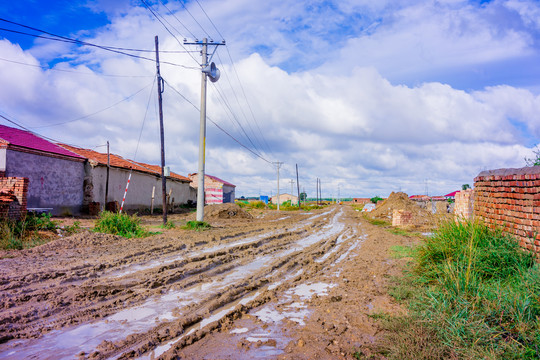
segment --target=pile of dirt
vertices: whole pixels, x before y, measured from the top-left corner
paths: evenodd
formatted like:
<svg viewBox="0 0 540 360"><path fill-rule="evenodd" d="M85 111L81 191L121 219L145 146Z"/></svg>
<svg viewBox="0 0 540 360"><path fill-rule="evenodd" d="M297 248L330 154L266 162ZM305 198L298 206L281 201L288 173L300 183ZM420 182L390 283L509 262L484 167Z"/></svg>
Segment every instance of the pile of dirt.
<svg viewBox="0 0 540 360"><path fill-rule="evenodd" d="M204 212L206 217L210 219L238 219L242 218L245 219L249 219L253 218L252 215L243 210L241 207L236 204L232 203L226 203L222 204L216 204L205 206Z"/></svg>
<svg viewBox="0 0 540 360"><path fill-rule="evenodd" d="M412 213L413 219L413 224L418 225L426 225L432 221L432 214L419 206L406 195L408 194L401 192L396 193L392 192L388 198L377 205L376 209L369 214L369 217L387 220L392 220L393 210L403 210Z"/></svg>

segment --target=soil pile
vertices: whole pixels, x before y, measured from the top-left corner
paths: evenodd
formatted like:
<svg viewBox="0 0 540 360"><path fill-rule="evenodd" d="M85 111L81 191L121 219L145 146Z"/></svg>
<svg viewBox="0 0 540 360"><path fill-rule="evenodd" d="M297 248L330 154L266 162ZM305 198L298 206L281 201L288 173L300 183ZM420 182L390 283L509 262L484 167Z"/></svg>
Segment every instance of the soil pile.
<svg viewBox="0 0 540 360"><path fill-rule="evenodd" d="M237 219L241 218L245 219L249 219L253 218L251 214L248 213L236 204L230 203L225 203L223 204L216 204L205 207L205 216L209 218L218 219L230 219L234 218Z"/></svg>
<svg viewBox="0 0 540 360"><path fill-rule="evenodd" d="M371 212L369 216L375 218L383 219L385 220L392 219L393 210L404 210L412 213L413 219L413 224L418 225L426 225L431 222L432 215L426 210L417 205L414 201L410 200L407 194L400 192L394 193L393 191L388 198L377 205L376 209Z"/></svg>

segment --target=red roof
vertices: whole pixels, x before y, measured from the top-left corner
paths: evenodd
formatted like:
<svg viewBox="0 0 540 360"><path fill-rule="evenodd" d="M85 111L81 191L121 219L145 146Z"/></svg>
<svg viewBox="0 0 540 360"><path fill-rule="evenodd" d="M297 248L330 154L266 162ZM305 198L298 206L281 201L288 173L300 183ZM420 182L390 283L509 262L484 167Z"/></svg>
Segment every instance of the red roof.
<svg viewBox="0 0 540 360"><path fill-rule="evenodd" d="M447 197L455 197L456 193L460 191L458 190L459 191L455 191L445 195L443 196Z"/></svg>
<svg viewBox="0 0 540 360"><path fill-rule="evenodd" d="M161 167L156 165L152 165L133 161L128 159L126 159L114 154L110 154L110 165L113 167L135 170L156 175L161 175ZM101 153L91 150L73 147L62 143L61 146L90 160L103 165L107 165L107 153ZM176 179L187 182L191 182L188 178L170 171L170 177Z"/></svg>
<svg viewBox="0 0 540 360"><path fill-rule="evenodd" d="M205 177L207 177L223 184L224 185L232 187L236 187L237 186L233 184L223 180L217 177L211 175L205 174ZM192 176L197 175L197 173L193 173L188 175L191 179Z"/></svg>
<svg viewBox="0 0 540 360"><path fill-rule="evenodd" d="M8 126L0 125L0 143L7 146L12 145L19 147L55 154L67 156L82 159L82 157L49 141L46 140L30 132L9 127Z"/></svg>

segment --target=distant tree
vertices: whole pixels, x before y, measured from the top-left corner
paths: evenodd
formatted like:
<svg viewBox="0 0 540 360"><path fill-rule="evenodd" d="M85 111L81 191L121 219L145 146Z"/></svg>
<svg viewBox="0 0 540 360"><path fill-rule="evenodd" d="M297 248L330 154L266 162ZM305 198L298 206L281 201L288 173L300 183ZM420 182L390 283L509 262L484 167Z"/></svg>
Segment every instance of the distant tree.
<svg viewBox="0 0 540 360"><path fill-rule="evenodd" d="M377 196L376 196L372 198L371 197L370 201L375 204L377 204L378 201L383 200L381 197Z"/></svg>
<svg viewBox="0 0 540 360"><path fill-rule="evenodd" d="M463 184L462 186L462 190L466 190L471 188L469 184Z"/></svg>
<svg viewBox="0 0 540 360"><path fill-rule="evenodd" d="M533 151L534 157L532 158L525 158L526 166L540 166L540 149L537 144L536 147Z"/></svg>
<svg viewBox="0 0 540 360"><path fill-rule="evenodd" d="M305 192L301 192L303 193L300 193L300 201L306 201L307 197L307 194Z"/></svg>

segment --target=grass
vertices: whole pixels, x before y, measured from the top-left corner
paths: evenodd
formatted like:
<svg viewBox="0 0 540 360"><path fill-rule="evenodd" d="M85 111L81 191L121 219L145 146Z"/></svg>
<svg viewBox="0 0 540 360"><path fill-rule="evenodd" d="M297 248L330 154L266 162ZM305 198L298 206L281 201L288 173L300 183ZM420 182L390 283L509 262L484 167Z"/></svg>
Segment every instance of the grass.
<svg viewBox="0 0 540 360"><path fill-rule="evenodd" d="M189 221L181 228L188 230L202 231L207 230L211 228L211 226L209 223L202 221Z"/></svg>
<svg viewBox="0 0 540 360"><path fill-rule="evenodd" d="M514 239L497 230L490 229L482 224L471 222L457 223L453 222L442 223L432 238L425 239L423 243L412 251L413 259L404 277L393 280L391 295L409 306L409 316L391 317L381 320L389 335L378 350L388 359L441 359L454 358L475 359L479 358L496 359L540 359L540 269L531 253L523 251Z"/></svg>
<svg viewBox="0 0 540 360"><path fill-rule="evenodd" d="M128 238L140 238L148 236L152 234L143 228L140 224L140 219L133 215L131 216L124 213L114 213L105 211L100 213L99 219L95 223L94 231L97 232L107 233L115 235L119 235Z"/></svg>
<svg viewBox="0 0 540 360"><path fill-rule="evenodd" d="M0 220L0 249L7 250L20 250L25 248L29 248L43 244L47 242L55 236L55 232L57 225L51 218L49 214L36 215L29 213L20 220L4 219Z"/></svg>

